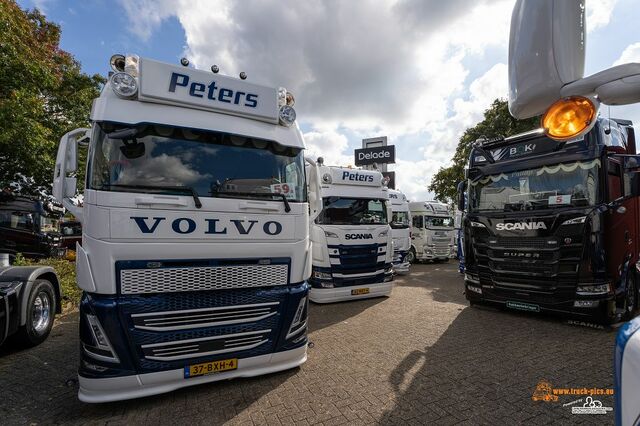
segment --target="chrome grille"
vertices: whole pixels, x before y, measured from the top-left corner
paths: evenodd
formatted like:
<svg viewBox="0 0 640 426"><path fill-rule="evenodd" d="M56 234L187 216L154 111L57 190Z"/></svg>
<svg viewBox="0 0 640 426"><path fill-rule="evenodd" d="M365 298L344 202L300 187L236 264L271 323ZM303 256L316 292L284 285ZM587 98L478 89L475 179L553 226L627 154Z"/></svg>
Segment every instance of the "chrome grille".
<svg viewBox="0 0 640 426"><path fill-rule="evenodd" d="M273 265L244 265L197 267L167 268L153 269L124 269L120 271L121 294L133 294L179 292L244 288L288 285L288 265L281 264Z"/></svg>
<svg viewBox="0 0 640 426"><path fill-rule="evenodd" d="M270 329L255 331L192 339L162 343L149 344L141 346L145 359L160 361L171 361L234 352L238 352L255 348L265 343L269 340Z"/></svg>
<svg viewBox="0 0 640 426"><path fill-rule="evenodd" d="M136 329L156 331L167 331L184 330L203 327L238 324L260 321L277 314L277 309L280 302L272 302L258 304L242 305L227 307L219 307L173 311L131 314Z"/></svg>

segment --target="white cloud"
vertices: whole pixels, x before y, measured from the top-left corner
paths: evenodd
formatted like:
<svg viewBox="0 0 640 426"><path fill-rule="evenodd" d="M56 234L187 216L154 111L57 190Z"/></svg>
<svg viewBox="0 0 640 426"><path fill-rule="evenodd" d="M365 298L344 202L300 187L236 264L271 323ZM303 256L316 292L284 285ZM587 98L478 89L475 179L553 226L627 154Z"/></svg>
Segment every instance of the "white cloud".
<svg viewBox="0 0 640 426"><path fill-rule="evenodd" d="M591 32L597 29L605 27L609 24L613 11L618 0L586 0L586 18L587 32Z"/></svg>
<svg viewBox="0 0 640 426"><path fill-rule="evenodd" d="M429 198L427 187L433 173L441 166L448 164L464 129L477 123L492 101L507 94L506 53L513 0L450 0L381 0L300 2L296 0L221 0L214 3L207 0L120 0L134 27L133 32L145 41L169 16L175 16L183 27L186 37L186 56L199 68L208 69L211 64L218 64L224 74L233 75L246 70L250 81L286 87L295 94L298 117L311 130L304 135L309 148L307 155L324 157L326 164L352 164L352 149L360 145L359 138L387 135L391 143L399 139L414 156L399 159L396 166L398 186L414 199ZM589 31L607 26L616 0L588 0L587 9Z"/></svg>
<svg viewBox="0 0 640 426"><path fill-rule="evenodd" d="M614 66L633 62L640 63L640 42L636 42L626 47L622 53L619 59L613 63Z"/></svg>

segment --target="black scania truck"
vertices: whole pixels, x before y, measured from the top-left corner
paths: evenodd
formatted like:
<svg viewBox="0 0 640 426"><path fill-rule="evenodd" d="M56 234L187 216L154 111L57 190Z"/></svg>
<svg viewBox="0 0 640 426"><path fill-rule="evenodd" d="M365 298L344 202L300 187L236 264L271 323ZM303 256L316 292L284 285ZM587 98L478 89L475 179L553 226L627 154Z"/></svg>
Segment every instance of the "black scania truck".
<svg viewBox="0 0 640 426"><path fill-rule="evenodd" d="M612 119L598 119L594 127L577 140L567 142L550 139L541 130L510 137L476 142L470 154L466 186L468 198L467 213L464 224L465 263L465 294L471 304L480 302L495 304L518 310L568 313L589 321L608 322L631 317L638 301L635 267L638 256L639 209L637 191L637 160L634 132L631 121ZM463 207L462 195L457 202Z"/></svg>

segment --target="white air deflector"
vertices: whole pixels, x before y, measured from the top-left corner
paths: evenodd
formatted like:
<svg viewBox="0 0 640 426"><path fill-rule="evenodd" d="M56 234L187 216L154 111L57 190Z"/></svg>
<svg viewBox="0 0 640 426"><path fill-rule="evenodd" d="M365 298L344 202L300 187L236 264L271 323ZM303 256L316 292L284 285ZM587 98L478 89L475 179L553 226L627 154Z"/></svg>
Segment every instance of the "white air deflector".
<svg viewBox="0 0 640 426"><path fill-rule="evenodd" d="M288 285L288 265L284 264L276 265L245 265L197 267L147 269L123 269L120 273L121 294L135 294L173 292L200 291L260 287Z"/></svg>

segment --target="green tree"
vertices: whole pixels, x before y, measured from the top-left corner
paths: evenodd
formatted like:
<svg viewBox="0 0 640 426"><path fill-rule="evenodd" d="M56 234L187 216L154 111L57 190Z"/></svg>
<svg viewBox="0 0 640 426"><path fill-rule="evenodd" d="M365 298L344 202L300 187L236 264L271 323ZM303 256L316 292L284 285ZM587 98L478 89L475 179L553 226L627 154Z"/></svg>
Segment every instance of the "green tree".
<svg viewBox="0 0 640 426"><path fill-rule="evenodd" d="M30 11L22 10L13 0L0 0L0 188L17 187L25 194L50 193L58 141L63 134L75 128L88 125L92 99L98 96L100 87L104 80L100 75L90 76L82 73L79 63L68 53L60 49L60 26L48 21L37 9ZM80 179L85 169L79 168Z"/></svg>
<svg viewBox="0 0 640 426"><path fill-rule="evenodd" d="M517 120L509 114L507 101L503 99L496 99L484 113L484 119L473 127L466 129L460 139L452 160L452 165L448 167L441 167L432 179L428 189L435 193L436 199L442 202L450 203L456 199L457 189L457 184L464 179L464 168L467 163L472 143L482 137L509 136L537 128L539 124L539 118L535 117L523 120Z"/></svg>

